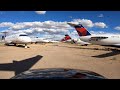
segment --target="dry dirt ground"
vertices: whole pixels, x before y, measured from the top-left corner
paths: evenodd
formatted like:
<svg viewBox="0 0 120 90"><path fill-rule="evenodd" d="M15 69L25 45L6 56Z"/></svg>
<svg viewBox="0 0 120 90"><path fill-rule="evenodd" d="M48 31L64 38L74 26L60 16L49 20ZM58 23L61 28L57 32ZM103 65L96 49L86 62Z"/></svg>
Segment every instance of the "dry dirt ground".
<svg viewBox="0 0 120 90"><path fill-rule="evenodd" d="M20 47L12 46L5 46L1 44L0 47L0 79L9 79L14 76L18 74L27 70L34 69L53 68L70 68L74 69L87 70L95 72L109 79L120 79L120 51L115 49L116 48L108 49L108 47L103 47L105 46L94 45L82 46L73 44L61 43L56 43L52 44L44 44L46 45L38 44L30 44L29 46L30 48L25 49L25 48L18 46Z"/></svg>

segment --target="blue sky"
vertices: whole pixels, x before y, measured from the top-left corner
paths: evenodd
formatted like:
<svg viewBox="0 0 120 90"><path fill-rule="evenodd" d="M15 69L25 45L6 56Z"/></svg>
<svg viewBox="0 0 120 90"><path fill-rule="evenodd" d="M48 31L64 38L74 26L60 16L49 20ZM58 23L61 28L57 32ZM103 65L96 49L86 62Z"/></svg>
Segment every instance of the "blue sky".
<svg viewBox="0 0 120 90"><path fill-rule="evenodd" d="M37 11L39 12L33 11L0 11L0 31L11 31L9 30L18 31L22 31L26 30L31 31L33 30L35 32L31 32L34 33L36 36L35 31L36 30L37 35L46 36L44 35L48 36L52 35L53 37L53 34L59 36L64 34L67 33L73 33L71 34L74 38L75 37L76 33L74 29L66 25L65 22L79 22L83 24L83 26L87 28L89 32L94 33L116 33L120 34L120 11ZM35 25L36 24L30 26L26 28L26 27L24 24L24 22L29 22L29 24L32 22L38 22L42 23L43 26L39 27ZM47 28L45 27L46 23L48 25ZM57 26L53 28L51 27L55 25ZM64 23L66 27L64 29L64 25L63 25ZM59 27L62 27L62 30L60 31L61 28ZM17 25L19 24L17 23L23 23L21 24ZM55 31L55 29L57 30L59 31ZM44 22L44 26L43 24ZM17 26L17 30L16 28ZM51 22L52 21L54 22ZM38 24L39 26L39 23ZM62 33L63 31L63 34Z"/></svg>

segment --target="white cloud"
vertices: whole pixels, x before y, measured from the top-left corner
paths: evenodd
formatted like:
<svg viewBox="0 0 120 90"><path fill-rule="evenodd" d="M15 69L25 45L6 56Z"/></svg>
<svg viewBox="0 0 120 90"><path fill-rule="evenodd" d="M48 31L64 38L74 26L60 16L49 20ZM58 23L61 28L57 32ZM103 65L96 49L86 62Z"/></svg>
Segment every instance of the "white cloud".
<svg viewBox="0 0 120 90"><path fill-rule="evenodd" d="M29 28L42 28L51 29L49 28L54 29L71 29L71 28L66 22L62 22L48 21L40 22L34 21L36 22L25 22L17 23L10 27L9 29L16 30L24 29Z"/></svg>
<svg viewBox="0 0 120 90"><path fill-rule="evenodd" d="M78 23L79 23L86 27L93 27L94 25L92 21L87 19L74 19L73 22L77 24Z"/></svg>
<svg viewBox="0 0 120 90"><path fill-rule="evenodd" d="M40 22L20 22L22 23L17 23L11 26L9 29L18 30L27 28L38 27L42 26L42 23Z"/></svg>
<svg viewBox="0 0 120 90"><path fill-rule="evenodd" d="M78 24L80 23L81 24L85 27L87 27L91 28L95 26L95 27L102 28L107 28L107 25L105 23L101 22L97 22L93 23L91 20L85 19L73 19L73 21L71 21L71 23Z"/></svg>
<svg viewBox="0 0 120 90"><path fill-rule="evenodd" d="M45 11L34 11L38 14L45 14L47 12Z"/></svg>
<svg viewBox="0 0 120 90"><path fill-rule="evenodd" d="M34 31L38 33L40 33L44 32L42 28L33 28Z"/></svg>
<svg viewBox="0 0 120 90"><path fill-rule="evenodd" d="M14 25L13 23L9 22L2 22L1 24L0 22L0 27L10 27Z"/></svg>
<svg viewBox="0 0 120 90"><path fill-rule="evenodd" d="M79 37L79 36L76 30L75 30L69 34L72 39L78 39Z"/></svg>
<svg viewBox="0 0 120 90"><path fill-rule="evenodd" d="M14 31L16 34L16 32L21 33L21 32L29 34L29 35L37 33L48 34L53 35L54 34L58 34L62 35L68 32L72 27L67 24L67 22L62 22L48 21L40 22L34 21L36 22L23 22L15 23L15 24L10 26L8 29Z"/></svg>
<svg viewBox="0 0 120 90"><path fill-rule="evenodd" d="M7 32L7 36L19 33L26 33L20 30L18 31L8 30L4 30Z"/></svg>
<svg viewBox="0 0 120 90"><path fill-rule="evenodd" d="M25 29L29 31L30 30L32 30L34 32L39 32L37 33L41 32L45 32L53 34L54 33L58 34L59 33L65 33L71 29L74 29L69 25L68 25L66 21L62 22L51 21L50 19L50 21L38 22L39 21L31 22L21 22L13 24L13 23L8 22L4 22L0 24L0 26L9 27L8 29L11 30L16 31L21 30L25 30ZM95 26L101 28L105 28L106 26L106 24L102 22L98 22L94 23L90 20L86 19L73 19L75 20L71 21L71 23L76 23L77 25L80 21L81 24L83 24L83 26L88 27L93 27Z"/></svg>
<svg viewBox="0 0 120 90"><path fill-rule="evenodd" d="M48 33L51 34L64 34L68 32L68 30L60 29L44 29L43 31Z"/></svg>
<svg viewBox="0 0 120 90"><path fill-rule="evenodd" d="M97 33L101 34L105 34L105 32L104 31L100 31Z"/></svg>
<svg viewBox="0 0 120 90"><path fill-rule="evenodd" d="M95 34L95 31L90 31L91 34Z"/></svg>
<svg viewBox="0 0 120 90"><path fill-rule="evenodd" d="M105 23L101 22L98 22L94 23L94 26L101 28L107 28L107 25Z"/></svg>
<svg viewBox="0 0 120 90"><path fill-rule="evenodd" d="M79 37L79 36L76 30L72 30L74 31L68 31L65 33L64 33L62 38L61 39L65 37L65 34L67 34L73 39L78 39Z"/></svg>
<svg viewBox="0 0 120 90"><path fill-rule="evenodd" d="M19 29L25 28L24 25L15 25L10 28L10 29L17 30L21 30Z"/></svg>
<svg viewBox="0 0 120 90"><path fill-rule="evenodd" d="M75 29L74 31L69 34L73 35L78 35L77 31Z"/></svg>
<svg viewBox="0 0 120 90"><path fill-rule="evenodd" d="M23 32L29 34L31 34L35 31L31 29L26 29L28 30L20 30Z"/></svg>
<svg viewBox="0 0 120 90"><path fill-rule="evenodd" d="M59 38L61 38L60 36L64 36L66 34L72 35L70 36L74 38L79 38L79 37L76 31L72 29L74 28L72 27L69 25L68 25L66 21L62 22L60 22L49 20L50 21L39 22L41 21L27 22L22 22L16 23L6 22L0 23L0 27L4 27L3 26L8 28L8 31L10 31L10 33L25 33L31 35L43 34L49 36L47 35L54 36L52 35L59 36ZM93 23L92 20L84 19L72 19L74 20L70 22L72 23L76 23L76 24L80 23L84 25L83 26L91 28L94 27L105 28L106 24L102 22L97 22ZM69 30L73 30L70 34L70 31Z"/></svg>
<svg viewBox="0 0 120 90"><path fill-rule="evenodd" d="M113 29L120 30L120 26L117 26Z"/></svg>
<svg viewBox="0 0 120 90"><path fill-rule="evenodd" d="M105 16L103 14L99 14L101 15L99 15L97 16L101 18Z"/></svg>
<svg viewBox="0 0 120 90"><path fill-rule="evenodd" d="M72 16L68 16L70 18L74 18Z"/></svg>
<svg viewBox="0 0 120 90"><path fill-rule="evenodd" d="M44 38L50 40L60 40L65 37L63 36L65 35L59 35L61 34L57 35L59 34L50 35L52 34L44 34L42 38Z"/></svg>
<svg viewBox="0 0 120 90"><path fill-rule="evenodd" d="M95 31L91 30L90 32L93 36L93 33L95 35L99 34L97 35L104 34L108 34L106 32L102 31Z"/></svg>

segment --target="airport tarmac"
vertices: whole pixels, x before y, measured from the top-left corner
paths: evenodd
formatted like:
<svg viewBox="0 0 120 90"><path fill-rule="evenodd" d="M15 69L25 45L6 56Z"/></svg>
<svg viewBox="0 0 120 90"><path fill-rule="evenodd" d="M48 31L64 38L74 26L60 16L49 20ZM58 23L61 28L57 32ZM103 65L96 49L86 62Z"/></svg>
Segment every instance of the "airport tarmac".
<svg viewBox="0 0 120 90"><path fill-rule="evenodd" d="M108 47L107 47L96 45L81 46L79 45L64 43L55 43L51 44L44 44L46 45L40 44L31 44L27 46L31 47L26 49L22 47L10 46L5 46L1 44L0 45L0 79L9 79L14 76L18 74L27 70L34 69L53 68L70 68L74 69L87 70L95 72L109 79L120 79L120 51L115 49L116 48L108 49Z"/></svg>

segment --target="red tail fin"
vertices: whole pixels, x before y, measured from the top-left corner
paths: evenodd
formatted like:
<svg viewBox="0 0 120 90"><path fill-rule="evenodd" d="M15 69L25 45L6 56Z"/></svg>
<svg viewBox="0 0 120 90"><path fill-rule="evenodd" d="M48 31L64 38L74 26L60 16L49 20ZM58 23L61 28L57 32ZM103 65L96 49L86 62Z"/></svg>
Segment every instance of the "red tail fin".
<svg viewBox="0 0 120 90"><path fill-rule="evenodd" d="M79 36L83 36L92 35L85 29L87 28L85 28L80 24L77 25L75 24L68 23L69 25L74 27L78 33Z"/></svg>
<svg viewBox="0 0 120 90"><path fill-rule="evenodd" d="M66 41L72 38L68 35L64 35L66 36L60 41Z"/></svg>

